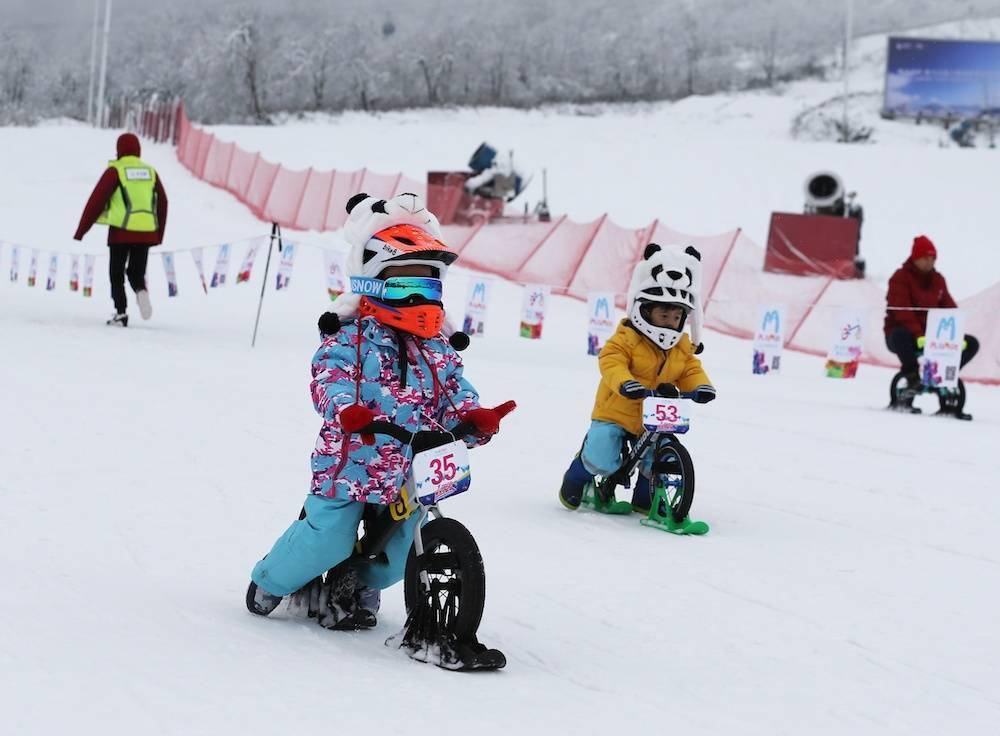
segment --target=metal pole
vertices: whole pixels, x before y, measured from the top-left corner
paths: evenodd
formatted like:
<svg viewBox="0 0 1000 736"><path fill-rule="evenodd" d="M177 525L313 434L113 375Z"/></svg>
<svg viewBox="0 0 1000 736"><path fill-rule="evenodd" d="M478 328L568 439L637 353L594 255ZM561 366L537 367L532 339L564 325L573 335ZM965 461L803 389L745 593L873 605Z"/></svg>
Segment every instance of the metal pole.
<svg viewBox="0 0 1000 736"><path fill-rule="evenodd" d="M272 232L270 238L269 245L261 291L255 323L251 347L255 346L262 306L267 283L271 255L275 239L278 239L279 251L281 250L281 237L280 226L276 223L272 223Z"/></svg>
<svg viewBox="0 0 1000 736"><path fill-rule="evenodd" d="M853 14L853 0L845 0L845 23L843 49L843 82L844 86L843 97L843 121L842 134L844 142L849 142L848 102L849 92L849 72Z"/></svg>
<svg viewBox="0 0 1000 736"><path fill-rule="evenodd" d="M108 49L112 4L112 0L106 0L101 60L98 91L96 123L96 127L103 127L104 116L105 112L105 95Z"/></svg>
<svg viewBox="0 0 1000 736"><path fill-rule="evenodd" d="M90 62L88 92L87 109L86 115L88 124L94 125L94 115L93 110L95 78L97 55L97 47L100 7L100 0L94 0L94 15L92 31L92 41Z"/></svg>

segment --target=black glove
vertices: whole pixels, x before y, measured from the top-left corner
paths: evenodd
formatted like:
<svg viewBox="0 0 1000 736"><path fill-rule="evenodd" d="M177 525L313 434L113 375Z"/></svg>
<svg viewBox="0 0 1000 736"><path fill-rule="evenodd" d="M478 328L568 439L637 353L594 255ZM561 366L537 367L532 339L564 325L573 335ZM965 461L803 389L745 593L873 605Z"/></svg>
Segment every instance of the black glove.
<svg viewBox="0 0 1000 736"><path fill-rule="evenodd" d="M335 334L339 331L341 324L339 316L335 313L331 312L324 312L319 318L317 323L321 337L324 337Z"/></svg>
<svg viewBox="0 0 1000 736"><path fill-rule="evenodd" d="M636 380L630 380L621 384L619 388L619 393L626 398L634 400L642 399L646 396L648 389Z"/></svg>
<svg viewBox="0 0 1000 736"><path fill-rule="evenodd" d="M680 398L680 391L676 386L670 383L660 383L657 387L655 392L656 396L663 398Z"/></svg>
<svg viewBox="0 0 1000 736"><path fill-rule="evenodd" d="M451 433L438 430L422 430L414 433L411 442L411 446L414 454L441 446L455 441L455 437Z"/></svg>
<svg viewBox="0 0 1000 736"><path fill-rule="evenodd" d="M693 399L696 403L703 404L709 403L716 398L717 394L713 386L707 385L699 385L694 391Z"/></svg>

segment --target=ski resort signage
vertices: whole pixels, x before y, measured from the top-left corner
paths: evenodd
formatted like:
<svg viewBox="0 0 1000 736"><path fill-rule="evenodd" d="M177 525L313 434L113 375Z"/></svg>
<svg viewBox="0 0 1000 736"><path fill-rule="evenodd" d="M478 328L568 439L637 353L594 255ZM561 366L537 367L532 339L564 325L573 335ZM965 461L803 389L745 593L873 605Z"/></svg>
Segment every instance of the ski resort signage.
<svg viewBox="0 0 1000 736"><path fill-rule="evenodd" d="M88 254L84 256L84 276L82 293L84 297L91 297L92 295L96 256Z"/></svg>
<svg viewBox="0 0 1000 736"><path fill-rule="evenodd" d="M254 240L249 246L236 279L237 284L249 281L254 263L260 244L260 240Z"/></svg>
<svg viewBox="0 0 1000 736"><path fill-rule="evenodd" d="M773 305L771 306L757 306L757 312L756 325L753 342L753 372L756 376L779 372L784 341L785 317L786 311L784 305Z"/></svg>
<svg viewBox="0 0 1000 736"><path fill-rule="evenodd" d="M280 290L288 288L294 263L297 247L295 243L285 243L282 250L282 255L276 279L276 290Z"/></svg>
<svg viewBox="0 0 1000 736"><path fill-rule="evenodd" d="M473 278L468 281L465 315L463 322L463 331L470 336L483 335L485 331L490 292L490 279Z"/></svg>
<svg viewBox="0 0 1000 736"><path fill-rule="evenodd" d="M523 292L521 325L520 326L520 335L528 339L540 339L547 305L550 295L550 287L546 285L525 285Z"/></svg>
<svg viewBox="0 0 1000 736"><path fill-rule="evenodd" d="M884 94L884 113L889 115L960 119L995 114L1000 103L1000 42L889 37Z"/></svg>
<svg viewBox="0 0 1000 736"><path fill-rule="evenodd" d="M75 254L71 256L71 268L69 286L71 291L79 291L80 271L80 256Z"/></svg>
<svg viewBox="0 0 1000 736"><path fill-rule="evenodd" d="M230 255L231 246L228 244L224 244L219 247L215 269L212 276L210 287L215 288L224 285L227 277Z"/></svg>
<svg viewBox="0 0 1000 736"><path fill-rule="evenodd" d="M588 344L587 351L588 355L598 355L601 349L614 333L616 328L615 311L615 294L611 292L593 292L588 295L588 312L589 316L588 331Z"/></svg>
<svg viewBox="0 0 1000 736"><path fill-rule="evenodd" d="M191 254L197 270L204 293L208 294L208 288L204 271L203 256L203 248L198 247L191 250Z"/></svg>
<svg viewBox="0 0 1000 736"><path fill-rule="evenodd" d="M178 293L178 289L174 254L170 252L162 252L162 259L168 290L168 297L175 297Z"/></svg>
<svg viewBox="0 0 1000 736"><path fill-rule="evenodd" d="M932 388L940 388L957 389L961 356L964 340L964 315L959 309L931 309L928 313L921 365L921 379L923 384Z"/></svg>
<svg viewBox="0 0 1000 736"><path fill-rule="evenodd" d="M324 257L327 285L327 290L329 298L333 300L346 290L344 255L338 251L324 250Z"/></svg>
<svg viewBox="0 0 1000 736"><path fill-rule="evenodd" d="M52 253L50 257L49 265L46 283L46 290L51 291L55 289L57 281L58 265L58 254Z"/></svg>
<svg viewBox="0 0 1000 736"><path fill-rule="evenodd" d="M834 332L825 367L827 377L849 379L856 376L863 348L862 314L849 310L842 310L835 320Z"/></svg>

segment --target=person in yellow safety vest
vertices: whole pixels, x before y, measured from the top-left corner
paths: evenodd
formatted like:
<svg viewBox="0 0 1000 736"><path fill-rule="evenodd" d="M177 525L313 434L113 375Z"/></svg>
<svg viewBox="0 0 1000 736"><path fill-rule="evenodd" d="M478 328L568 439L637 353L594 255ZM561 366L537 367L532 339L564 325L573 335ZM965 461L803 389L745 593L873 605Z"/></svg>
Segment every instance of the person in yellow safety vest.
<svg viewBox="0 0 1000 736"><path fill-rule="evenodd" d="M162 244L167 216L167 196L160 177L154 168L140 159L141 149L138 137L127 132L117 139L117 160L111 161L89 197L74 237L80 241L95 223L108 225L108 244L110 251L110 282L115 311L106 324L126 327L128 323L125 276L135 293L142 317L147 320L153 312L145 282L149 247Z"/></svg>

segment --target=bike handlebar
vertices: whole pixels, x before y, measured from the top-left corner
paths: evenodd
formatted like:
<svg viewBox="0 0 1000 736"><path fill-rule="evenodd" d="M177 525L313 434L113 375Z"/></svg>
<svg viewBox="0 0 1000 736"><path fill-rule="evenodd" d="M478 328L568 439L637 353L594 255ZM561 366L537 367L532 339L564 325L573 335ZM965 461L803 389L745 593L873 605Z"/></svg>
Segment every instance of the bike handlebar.
<svg viewBox="0 0 1000 736"><path fill-rule="evenodd" d="M655 390L647 390L645 396L646 398L650 397L665 398L670 399L674 398L689 399L693 400L696 396L696 392L679 392L677 396L665 396L659 393Z"/></svg>
<svg viewBox="0 0 1000 736"><path fill-rule="evenodd" d="M392 437L405 445L411 444L415 433L409 431L393 422L382 420L376 420L358 430L359 434L380 434ZM467 421L462 421L449 430L440 430L454 436L456 440L476 432L474 423Z"/></svg>

